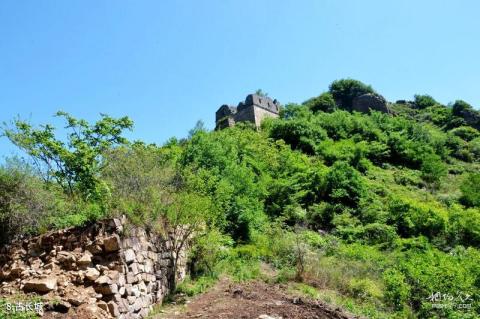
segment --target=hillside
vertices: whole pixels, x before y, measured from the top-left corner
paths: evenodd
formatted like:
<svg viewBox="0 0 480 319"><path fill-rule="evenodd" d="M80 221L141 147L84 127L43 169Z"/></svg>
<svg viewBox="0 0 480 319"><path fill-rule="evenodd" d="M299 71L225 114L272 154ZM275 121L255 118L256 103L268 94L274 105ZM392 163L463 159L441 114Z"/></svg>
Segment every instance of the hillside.
<svg viewBox="0 0 480 319"><path fill-rule="evenodd" d="M162 146L126 141L121 133L133 125L128 118L115 119L105 116L93 125L60 112L72 133L66 141L59 139L51 126L35 128L20 120L4 128L5 135L33 158L32 162L12 158L0 170L0 212L1 244L25 235L42 233L48 230L79 225L107 217L126 214L130 222L153 232L176 230L190 233L189 278L176 287L179 294L193 295L205 292L223 275L238 283L263 278L262 265L267 264L276 274L266 282L290 285L306 298L324 302L368 318L479 318L480 307L480 113L461 99L445 107L427 95L418 95L412 100L385 104L385 109L356 111L354 99L365 94L380 96L373 88L358 81L346 79L333 82L328 91L303 103L285 105L278 119L265 118L259 131L245 122L223 130L209 131L199 124L185 140L172 139Z"/></svg>

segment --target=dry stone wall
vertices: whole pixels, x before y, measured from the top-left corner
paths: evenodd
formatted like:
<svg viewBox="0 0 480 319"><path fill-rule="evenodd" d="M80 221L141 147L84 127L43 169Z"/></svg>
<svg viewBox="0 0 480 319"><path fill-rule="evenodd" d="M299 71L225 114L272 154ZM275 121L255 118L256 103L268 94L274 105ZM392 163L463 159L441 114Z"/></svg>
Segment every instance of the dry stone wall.
<svg viewBox="0 0 480 319"><path fill-rule="evenodd" d="M72 228L48 233L31 239L15 242L0 249L0 296L16 295L20 292L39 295L45 300L45 315L53 313L55 318L63 317L108 318L144 318L151 309L153 304L162 302L164 297L170 292L170 284L174 275L179 280L184 278L186 266L186 252L181 252L177 273L173 273L173 254L170 248L171 240L150 234L142 228L128 227L124 218L110 220L79 228Z"/></svg>

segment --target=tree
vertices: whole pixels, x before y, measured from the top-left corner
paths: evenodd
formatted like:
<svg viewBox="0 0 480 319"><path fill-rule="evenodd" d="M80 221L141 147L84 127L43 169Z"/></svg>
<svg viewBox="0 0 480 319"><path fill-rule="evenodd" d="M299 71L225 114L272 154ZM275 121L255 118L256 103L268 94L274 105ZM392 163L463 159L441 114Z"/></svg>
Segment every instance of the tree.
<svg viewBox="0 0 480 319"><path fill-rule="evenodd" d="M472 110L473 108L471 105L466 102L462 100L456 100L452 106L452 114L456 116L463 116L463 111L468 110Z"/></svg>
<svg viewBox="0 0 480 319"><path fill-rule="evenodd" d="M414 95L415 107L419 109L424 109L432 106L436 104L437 104L437 102L434 98L429 95Z"/></svg>
<svg viewBox="0 0 480 319"><path fill-rule="evenodd" d="M354 98L367 93L375 93L372 87L361 82L357 80L351 79L340 79L342 80L337 80L331 83L329 90L335 100L341 107L349 109L352 107L352 103Z"/></svg>
<svg viewBox="0 0 480 319"><path fill-rule="evenodd" d="M172 291L175 291L177 280L177 273L179 262L183 252L187 249L191 241L202 232L206 230L206 223L210 215L213 211L211 202L208 197L188 192L180 192L173 195L171 202L166 204L159 219L157 224L158 230L168 236L167 240L169 240L171 245L170 253L173 264L173 274L170 280L170 287Z"/></svg>
<svg viewBox="0 0 480 319"><path fill-rule="evenodd" d="M319 97L312 98L304 102L303 104L307 106L311 109L312 112L317 112L321 111L326 112L333 112L336 108L336 104L332 94L329 92L325 92L318 96Z"/></svg>
<svg viewBox="0 0 480 319"><path fill-rule="evenodd" d="M263 97L268 97L268 93L263 91L262 89L257 89L255 92L255 94Z"/></svg>
<svg viewBox="0 0 480 319"><path fill-rule="evenodd" d="M127 116L117 119L101 114L101 119L91 126L86 120L75 118L65 112L58 111L55 116L64 118L67 123L65 129L69 130L66 143L55 134L55 128L48 124L36 129L26 122L19 119L14 121L14 128L4 127L4 134L15 144L31 156L36 166L43 174L45 180L49 182L53 179L61 186L68 195L73 196L78 193L85 199L99 199L107 191L98 176L103 167L102 153L113 146L128 143L121 135L124 130L132 127L133 123Z"/></svg>

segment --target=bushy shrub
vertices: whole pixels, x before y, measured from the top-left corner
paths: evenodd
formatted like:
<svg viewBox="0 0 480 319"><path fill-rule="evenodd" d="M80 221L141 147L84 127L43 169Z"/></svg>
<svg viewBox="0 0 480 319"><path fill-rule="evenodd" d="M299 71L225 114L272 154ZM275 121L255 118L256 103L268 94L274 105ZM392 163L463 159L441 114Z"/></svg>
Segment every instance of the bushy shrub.
<svg viewBox="0 0 480 319"><path fill-rule="evenodd" d="M434 98L429 95L415 95L414 98L415 107L419 109L424 109L435 105L437 102Z"/></svg>
<svg viewBox="0 0 480 319"><path fill-rule="evenodd" d="M467 175L464 180L460 187L462 194L461 198L461 202L466 205L471 207L475 206L480 207L480 173L473 173Z"/></svg>
<svg viewBox="0 0 480 319"><path fill-rule="evenodd" d="M403 273L393 268L389 268L384 272L383 277L385 288L385 293L384 297L387 304L397 311L403 310L408 299L410 294L410 286L406 283L406 279Z"/></svg>
<svg viewBox="0 0 480 319"><path fill-rule="evenodd" d="M468 145L470 152L475 160L478 161L480 161L480 137L478 137L469 142L469 145Z"/></svg>
<svg viewBox="0 0 480 319"><path fill-rule="evenodd" d="M352 278L349 283L349 287L348 288L349 292L352 296L361 300L377 299L381 299L383 296L381 289L376 282L367 278Z"/></svg>
<svg viewBox="0 0 480 319"><path fill-rule="evenodd" d="M331 202L342 204L352 207L356 207L358 205L360 198L364 195L365 187L360 174L356 170L346 163L341 161L334 163L326 177L326 193Z"/></svg>
<svg viewBox="0 0 480 319"><path fill-rule="evenodd" d="M448 212L443 208L439 207L435 207L429 203L421 203L410 199L398 198L392 198L389 203L389 208L390 214L389 219L389 223L396 226L398 234L403 237L413 237L421 235L428 237L430 239L444 239L446 234L446 228L448 224Z"/></svg>
<svg viewBox="0 0 480 319"><path fill-rule="evenodd" d="M434 189L438 187L440 183L442 178L447 175L447 170L446 166L438 155L432 154L427 154L423 159L421 169L421 177L427 184L429 186Z"/></svg>
<svg viewBox="0 0 480 319"><path fill-rule="evenodd" d="M477 130L471 127L467 126L463 126L452 129L450 132L454 135L459 137L466 141L470 141L478 137L480 137L480 132Z"/></svg>
<svg viewBox="0 0 480 319"><path fill-rule="evenodd" d="M379 223L372 223L364 226L361 233L360 238L364 240L368 244L386 244L391 245L398 236L394 227L387 225Z"/></svg>
<svg viewBox="0 0 480 319"><path fill-rule="evenodd" d="M190 252L190 258L192 266L192 275L195 276L202 275L213 276L217 275L215 267L220 261L228 256L229 250L232 247L233 243L232 239L228 236L223 234L216 229L212 229L197 237Z"/></svg>
<svg viewBox="0 0 480 319"><path fill-rule="evenodd" d="M354 98L367 93L375 93L372 87L361 82L357 80L351 79L342 79L334 81L330 85L329 90L336 102L342 107L348 109L352 108L352 102Z"/></svg>
<svg viewBox="0 0 480 319"><path fill-rule="evenodd" d="M466 102L462 100L456 100L452 106L452 114L456 116L461 116L463 115L463 111L468 110L472 110L473 108L471 105Z"/></svg>
<svg viewBox="0 0 480 319"><path fill-rule="evenodd" d="M272 124L270 131L270 136L275 139L282 139L294 149L298 149L307 154L315 154L316 145L321 141L327 138L326 132L320 127L313 122L300 119L293 119L285 121L277 121Z"/></svg>
<svg viewBox="0 0 480 319"><path fill-rule="evenodd" d="M449 295L455 298L460 294L473 296L475 293L475 281L478 274L478 269L473 265L479 261L472 263L469 258L478 258L478 252L468 251L461 252L457 255L453 254L447 254L432 248L427 250L419 251L412 250L404 253L399 266L400 271L404 274L406 283L410 286L410 295L409 302L417 313L419 317L432 317L448 318L453 317L456 310L454 307L449 307L436 309L431 306L435 301L429 300L429 297L436 293L443 295ZM479 310L476 303L472 302L472 308L465 311L473 313ZM453 302L447 300L444 302Z"/></svg>
<svg viewBox="0 0 480 319"><path fill-rule="evenodd" d="M312 98L304 102L303 104L310 108L314 113L319 112L333 112L336 108L335 99L334 101L333 95L329 92L325 92L318 96L319 97Z"/></svg>
<svg viewBox="0 0 480 319"><path fill-rule="evenodd" d="M62 194L54 191L54 187L49 191L43 181L36 175L31 167L21 161L15 160L9 160L6 165L0 167L0 245L5 243L14 238L27 234L36 234L43 228L47 228L47 220L52 213L57 212L57 204L62 201Z"/></svg>

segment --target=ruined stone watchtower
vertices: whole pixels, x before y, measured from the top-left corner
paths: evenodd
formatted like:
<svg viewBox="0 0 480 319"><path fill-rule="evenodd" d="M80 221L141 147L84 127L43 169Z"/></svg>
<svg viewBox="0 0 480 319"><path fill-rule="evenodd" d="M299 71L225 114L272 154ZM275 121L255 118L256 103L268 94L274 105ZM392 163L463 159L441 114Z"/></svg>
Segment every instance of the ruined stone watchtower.
<svg viewBox="0 0 480 319"><path fill-rule="evenodd" d="M273 117L275 118L279 116L280 105L276 99L274 100L268 97L255 94L249 94L246 98L244 102L240 102L237 107L224 104L216 111L216 130L234 126L236 122L248 121L254 123L256 127L259 127L262 121L266 117Z"/></svg>

